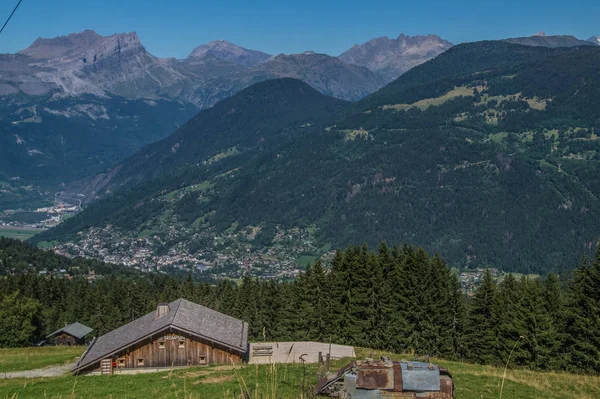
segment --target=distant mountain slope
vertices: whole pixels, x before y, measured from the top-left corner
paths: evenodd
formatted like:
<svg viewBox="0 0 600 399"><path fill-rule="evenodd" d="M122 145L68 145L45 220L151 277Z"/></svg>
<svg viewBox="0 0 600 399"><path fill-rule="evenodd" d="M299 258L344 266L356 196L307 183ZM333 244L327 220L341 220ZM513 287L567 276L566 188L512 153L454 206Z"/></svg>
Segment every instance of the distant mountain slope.
<svg viewBox="0 0 600 399"><path fill-rule="evenodd" d="M589 38L588 41L594 43L592 44L600 45L600 36L593 36Z"/></svg>
<svg viewBox="0 0 600 399"><path fill-rule="evenodd" d="M253 69L257 72L261 72L268 76L276 77L289 77L299 79L307 83L324 94L338 98L356 101L374 92L385 84L385 80L378 75L366 68L345 63L334 57L324 54L318 54L311 51L299 54L286 55L282 54L274 57L267 62L261 64Z"/></svg>
<svg viewBox="0 0 600 399"><path fill-rule="evenodd" d="M148 52L134 32L102 37L91 30L66 36L49 39L37 39L31 46L15 55L3 55L0 61L0 94L7 95L21 93L33 95L44 95L57 90L64 95L71 96L90 94L102 97L113 95L135 99L163 99L190 102L201 108L205 108L255 82L277 77L301 77L310 85L336 97L355 100L374 91L383 84L380 78L366 70L342 63L336 58L325 55L305 54L273 57L258 51L245 49L225 41L215 41L198 47L186 58L181 60L157 58Z"/></svg>
<svg viewBox="0 0 600 399"><path fill-rule="evenodd" d="M592 45L589 41L582 40L570 35L555 35L547 36L542 32L536 35L528 37L523 37L506 39L505 41L514 44L518 44L530 46L537 46L554 48L559 47L589 46Z"/></svg>
<svg viewBox="0 0 600 399"><path fill-rule="evenodd" d="M350 49L341 54L338 58L347 63L365 67L384 76L387 82L389 82L397 78L402 74L412 68L427 61L445 51L452 46L452 44L436 35L418 36L406 36L402 34L395 39L391 39L387 37L381 37L373 39L361 45L355 45Z"/></svg>
<svg viewBox="0 0 600 399"><path fill-rule="evenodd" d="M172 135L158 142L149 145L125 161L111 183L119 185L132 180L136 181L147 180L188 164L215 162L220 154L235 153L230 155L238 155L248 150L272 148L289 139L304 125L308 128L313 124L333 119L338 111L349 103L322 94L299 80L287 78L258 83L200 113L191 119Z"/></svg>
<svg viewBox="0 0 600 399"><path fill-rule="evenodd" d="M227 121L215 115L215 131L226 131L221 149L203 154L202 143L207 140L202 128L211 122L186 125L178 135L192 141L137 154L122 167L121 181L138 176L140 170L158 165L161 175L117 192L57 227L40 235L36 240L82 240L92 227L110 226L111 237L117 241L152 230L157 251L190 250L214 251L236 231L261 228L266 232L297 228L311 229L323 248L364 241L372 245L380 241L417 243L459 265L494 265L508 270L526 272L562 271L577 263L582 253L593 247L600 237L600 143L597 132L600 109L596 104L600 95L600 47L554 48L523 46L502 42L480 42L455 46L434 59L414 69L380 91L358 103L312 117L310 125L297 120L286 121L301 105L291 103L287 114L278 103L296 91L291 83L252 87L257 98L277 98L265 104L258 119L246 119L254 105L235 97L221 111L239 110L230 114L230 131L216 128ZM270 132L258 122L270 110L283 117ZM178 162L175 154L186 147L194 148ZM266 144L252 145L264 130ZM269 244L263 237L256 245Z"/></svg>
<svg viewBox="0 0 600 399"><path fill-rule="evenodd" d="M10 191L26 190L31 184L42 185L33 190L59 190L59 186L112 167L144 145L167 136L200 109L207 108L257 82L280 77L297 77L326 94L349 100L357 100L375 91L385 83L382 78L365 68L346 64L334 57L320 54L302 54L272 57L262 52L245 49L225 41L217 41L198 47L185 60L162 59L149 54L135 32L102 36L90 30L51 39L37 39L31 46L16 54L0 54L0 128L5 133L0 139L5 145L0 148L0 186L11 185ZM10 203L0 194L0 211Z"/></svg>
<svg viewBox="0 0 600 399"><path fill-rule="evenodd" d="M269 59L271 55L259 51L246 49L224 40L220 40L216 41L213 41L195 48L187 58L196 60L210 58L214 58L220 60L232 62L249 67L254 66Z"/></svg>

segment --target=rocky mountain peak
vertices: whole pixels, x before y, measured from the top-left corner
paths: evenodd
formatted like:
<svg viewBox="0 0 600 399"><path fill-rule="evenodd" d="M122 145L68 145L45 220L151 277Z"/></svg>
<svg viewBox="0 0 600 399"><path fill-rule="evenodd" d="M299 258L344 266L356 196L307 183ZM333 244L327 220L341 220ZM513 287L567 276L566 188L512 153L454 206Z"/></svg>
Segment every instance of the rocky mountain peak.
<svg viewBox="0 0 600 399"><path fill-rule="evenodd" d="M233 62L245 66L254 66L270 58L270 55L259 51L246 49L228 41L222 39L209 42L194 49L187 58L189 60L195 60L209 58L214 58L220 60Z"/></svg>
<svg viewBox="0 0 600 399"><path fill-rule="evenodd" d="M393 80L409 69L426 61L436 56L451 47L452 43L443 39L436 35L410 36L401 33L396 39L392 39L386 36L384 36L372 39L360 45L355 45L338 57L345 62L365 67L384 76L387 81Z"/></svg>
<svg viewBox="0 0 600 399"><path fill-rule="evenodd" d="M30 46L19 53L28 56L41 63L40 66L58 66L76 68L84 67L90 61L94 62L102 58L126 51L137 50L145 50L140 41L136 32L116 34L109 36L102 36L91 30L86 30L79 33L73 33L66 36L61 36L53 38L38 38Z"/></svg>
<svg viewBox="0 0 600 399"><path fill-rule="evenodd" d="M597 45L600 45L600 36L593 36L589 38L588 41L593 43Z"/></svg>

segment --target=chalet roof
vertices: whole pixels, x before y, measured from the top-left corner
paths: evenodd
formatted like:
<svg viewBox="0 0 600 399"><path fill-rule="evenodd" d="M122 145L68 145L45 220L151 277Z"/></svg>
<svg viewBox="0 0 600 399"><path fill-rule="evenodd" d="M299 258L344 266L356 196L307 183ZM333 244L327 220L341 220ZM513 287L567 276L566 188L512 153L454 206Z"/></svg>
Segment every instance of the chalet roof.
<svg viewBox="0 0 600 399"><path fill-rule="evenodd" d="M168 304L170 310L165 314L157 318L157 312L153 311L125 325L102 336L93 342L72 371L78 371L102 359L110 356L150 336L164 331L171 328L208 340L243 353L247 351L248 324L242 321L208 308L183 299L179 299Z"/></svg>
<svg viewBox="0 0 600 399"><path fill-rule="evenodd" d="M48 335L46 338L56 335L62 332L66 333L76 338L81 339L91 332L93 331L93 329L78 322L74 322L76 323L69 324L64 327L57 330Z"/></svg>

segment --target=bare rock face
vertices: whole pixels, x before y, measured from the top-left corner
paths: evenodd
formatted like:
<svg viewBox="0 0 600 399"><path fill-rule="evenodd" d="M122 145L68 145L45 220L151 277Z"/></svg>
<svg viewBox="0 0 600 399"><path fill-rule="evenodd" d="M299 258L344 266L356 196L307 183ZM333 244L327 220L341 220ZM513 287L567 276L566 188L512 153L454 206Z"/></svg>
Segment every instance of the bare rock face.
<svg viewBox="0 0 600 399"><path fill-rule="evenodd" d="M103 36L99 35L92 31L85 31L51 39L37 39L31 46L15 55L6 62L0 62L0 87L5 87L4 92L15 91L33 95L42 95L56 90L61 96L76 96L84 94L91 94L102 97L111 94L137 98L142 97L160 97L158 87L172 86L180 77L177 73L165 66L165 61L158 59L147 52L135 32ZM14 72L6 76L4 73L8 70Z"/></svg>
<svg viewBox="0 0 600 399"><path fill-rule="evenodd" d="M89 94L100 97L118 96L133 99L165 99L191 103L200 109L206 108L252 84L263 80L280 77L292 77L301 79L326 94L349 100L357 100L373 92L385 84L385 80L366 69L353 65L348 65L334 57L310 52L299 54L273 57L263 52L246 49L224 40L210 42L194 49L189 56L182 60L157 58L146 50L135 32L103 36L89 30L51 39L37 39L31 46L17 54L0 55L0 95L13 95L19 93L36 96L52 93L59 97L75 97Z"/></svg>
<svg viewBox="0 0 600 399"><path fill-rule="evenodd" d="M299 54L286 55L281 54L254 68L257 73L279 77L292 77L303 81L323 93L331 96L348 100L358 100L374 92L386 84L385 79L364 67L345 63L339 59L325 54L320 54L310 51Z"/></svg>
<svg viewBox="0 0 600 399"><path fill-rule="evenodd" d="M373 39L361 45L355 45L345 52L341 54L338 58L346 63L353 64L365 67L372 71L380 74L389 82L396 79L402 74L410 69L431 59L445 51L452 46L452 44L436 35L416 36L408 36L401 34L395 39L391 39L387 37L381 37Z"/></svg>

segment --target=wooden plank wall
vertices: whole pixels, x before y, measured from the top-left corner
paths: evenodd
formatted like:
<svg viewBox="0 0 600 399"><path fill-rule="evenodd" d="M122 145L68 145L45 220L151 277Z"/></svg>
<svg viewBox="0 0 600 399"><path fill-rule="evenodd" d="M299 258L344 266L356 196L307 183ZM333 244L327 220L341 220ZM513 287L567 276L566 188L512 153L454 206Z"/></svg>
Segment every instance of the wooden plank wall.
<svg viewBox="0 0 600 399"><path fill-rule="evenodd" d="M166 367L177 366L229 364L242 362L242 354L236 352L207 341L203 341L176 333L159 334L159 335L126 350L122 353L118 354L113 357L116 363L116 368Z"/></svg>
<svg viewBox="0 0 600 399"><path fill-rule="evenodd" d="M66 333L62 333L55 336L54 341L55 345L68 345L66 346L72 345L76 345L80 343L81 342L74 337Z"/></svg>

